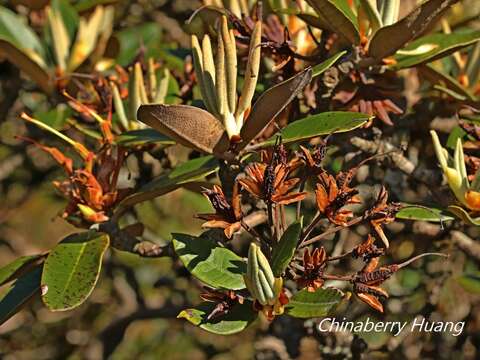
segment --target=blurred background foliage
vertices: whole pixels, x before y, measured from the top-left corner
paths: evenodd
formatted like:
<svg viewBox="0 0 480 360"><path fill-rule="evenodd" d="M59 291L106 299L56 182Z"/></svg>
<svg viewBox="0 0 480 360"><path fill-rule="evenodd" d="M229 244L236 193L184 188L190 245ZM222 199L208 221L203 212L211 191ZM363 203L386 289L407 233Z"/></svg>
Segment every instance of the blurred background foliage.
<svg viewBox="0 0 480 360"><path fill-rule="evenodd" d="M337 309L336 318L361 319L367 317L387 321L411 321L415 316L447 321L466 321L465 331L459 337L443 334L415 333L405 332L399 337L383 334L318 333L314 319L305 322L284 316L271 324L261 320L241 334L223 337L211 334L175 318L181 308L198 301L200 286L193 286L185 269L169 258L144 259L132 254L116 252L108 253L98 285L87 302L74 311L51 313L36 299L0 328L0 356L5 359L98 359L104 357L115 359L284 359L337 359L352 358L365 351L365 359L475 359L480 357L480 245L458 247L458 226L452 222L438 223L398 221L387 227L392 240L389 253L393 261L400 262L416 253L438 248L451 249L449 261L437 260L415 264L394 276L387 284L391 295L384 315L376 314L356 300ZM27 133L27 124L18 120L21 111L27 111L56 128L63 127L70 111L62 105L50 110L57 101L41 92L8 61L0 61L0 264L5 264L19 256L42 252L52 247L64 236L74 231L73 227L58 217L65 204L50 184L61 172L50 158L14 136ZM114 60L123 67L133 62L140 48L149 57L161 60L178 79L184 76L186 56L190 53L190 33L202 32L202 22L195 21L187 25L184 21L203 4L195 0L102 0L81 0L70 2L79 12L87 12L99 2L115 6L114 37L120 46ZM426 87L414 69L402 73L408 105L406 112L385 133L399 146L408 142L408 155L420 168L435 169L436 162L427 129L436 126L447 133L457 124L448 102L417 98ZM195 214L210 211L210 204L199 194L183 188L135 207L138 218L146 225L145 237L160 243L169 242L171 232L199 233L201 221L193 218ZM373 162L361 167L356 179L365 193L373 192L371 184L385 182L394 198L413 203L434 202L428 185L410 178L396 168ZM340 231L335 241L325 241L325 247L333 254L338 254L360 242L369 233L366 227L359 226L353 230ZM448 15L451 24L480 13L480 1L466 0ZM0 4L23 14L28 14L28 6L41 8L44 1L2 0ZM172 162L188 159L185 149L176 145L168 150ZM340 169L346 153L332 151L330 167ZM479 227L466 227L462 229L471 240L480 238ZM415 0L403 0L401 10L404 15L415 5ZM49 136L29 127L28 132L32 137ZM446 58L441 65L448 69L453 60ZM346 142L347 136L338 135L335 143ZM155 172L155 158L145 158ZM345 269L356 260L344 260ZM130 172L135 176L135 163Z"/></svg>

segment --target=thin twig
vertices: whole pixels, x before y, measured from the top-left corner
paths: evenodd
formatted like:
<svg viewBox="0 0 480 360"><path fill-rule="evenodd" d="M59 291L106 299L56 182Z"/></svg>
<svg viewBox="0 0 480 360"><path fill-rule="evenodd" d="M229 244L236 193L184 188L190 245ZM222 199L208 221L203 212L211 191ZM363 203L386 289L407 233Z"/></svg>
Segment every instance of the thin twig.
<svg viewBox="0 0 480 360"><path fill-rule="evenodd" d="M310 234L318 223L323 217L321 213L319 212L318 211L314 218L305 230L299 242L300 246Z"/></svg>
<svg viewBox="0 0 480 360"><path fill-rule="evenodd" d="M301 200L297 202L296 216L296 220L299 221L300 219L301 213L301 209L302 201L304 200ZM304 190L307 179L307 176L304 176L301 181L299 188L299 192L303 192Z"/></svg>
<svg viewBox="0 0 480 360"><path fill-rule="evenodd" d="M353 219L345 225L339 225L326 230L326 231L308 240L305 240L300 243L299 248L301 248L311 244L320 240L327 236L335 233L342 229L355 225L362 221L366 219L365 215L363 215Z"/></svg>

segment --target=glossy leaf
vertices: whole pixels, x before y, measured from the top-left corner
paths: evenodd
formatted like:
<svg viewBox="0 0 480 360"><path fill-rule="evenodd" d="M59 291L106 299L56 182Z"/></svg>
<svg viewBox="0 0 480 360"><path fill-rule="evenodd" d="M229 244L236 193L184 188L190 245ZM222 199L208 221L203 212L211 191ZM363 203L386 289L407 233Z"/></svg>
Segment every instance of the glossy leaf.
<svg viewBox="0 0 480 360"><path fill-rule="evenodd" d="M254 105L246 121L241 130L242 143L237 146L238 149L242 149L252 140L259 135L270 123L299 93L311 80L313 71L309 68L299 73L287 80L270 88L260 96Z"/></svg>
<svg viewBox="0 0 480 360"><path fill-rule="evenodd" d="M355 15L346 0L307 0L307 3L313 7L319 15L319 17L328 22L330 28L335 32L342 35L352 43L354 44L358 44L360 40L358 29L358 24Z"/></svg>
<svg viewBox="0 0 480 360"><path fill-rule="evenodd" d="M232 308L228 314L213 318L209 320L207 318L214 308L216 304L209 302L205 302L193 308L183 310L178 314L177 318L183 318L185 319L194 325L214 334L227 335L238 333L243 330L253 322L257 317L257 313L253 309L252 303L249 301L245 301L244 304L237 304Z"/></svg>
<svg viewBox="0 0 480 360"><path fill-rule="evenodd" d="M212 239L205 237L194 237L189 235L173 233L173 245L176 253L184 265L191 274L207 285L215 288L219 288L236 290L245 288L243 276L246 272L246 264L243 259L230 250L220 246Z"/></svg>
<svg viewBox="0 0 480 360"><path fill-rule="evenodd" d="M470 45L480 40L480 31L470 31L466 32L462 32L446 34L440 33L425 36L414 41L401 51L395 55L395 59L397 62L393 67L397 69L407 68L428 62L438 58L446 56L462 48ZM415 53L417 49L420 53ZM425 51L420 51L425 48Z"/></svg>
<svg viewBox="0 0 480 360"><path fill-rule="evenodd" d="M398 17L400 8L401 0L389 0L387 1L382 1L381 5L382 21L385 26L386 26L390 25L398 20Z"/></svg>
<svg viewBox="0 0 480 360"><path fill-rule="evenodd" d="M49 254L45 262L42 277L42 299L45 305L52 311L62 311L72 309L78 306L84 302L92 292L99 277L103 256L109 245L109 237L105 234L92 231L88 232L73 234L62 240Z"/></svg>
<svg viewBox="0 0 480 360"><path fill-rule="evenodd" d="M306 140L318 136L329 134L333 132L337 133L346 132L364 125L371 117L370 115L360 113L336 111L337 112L327 112L309 116L303 119L291 123L281 131L282 141L285 144ZM264 143L265 146L270 146L274 144L277 135L275 135Z"/></svg>
<svg viewBox="0 0 480 360"><path fill-rule="evenodd" d="M138 120L146 124L165 135L181 144L205 153L217 153L221 154L228 150L229 145L229 141L222 123L211 114L203 109L187 105L166 105L156 104L154 105L143 105L139 107L137 114Z"/></svg>
<svg viewBox="0 0 480 360"><path fill-rule="evenodd" d="M2 324L16 314L27 301L31 299L34 295L40 291L40 282L42 271L42 267L37 267L35 268L18 279L0 296L0 325Z"/></svg>
<svg viewBox="0 0 480 360"><path fill-rule="evenodd" d="M30 256L23 256L18 258L12 262L0 268L0 286L10 281L16 277L19 272L23 270L34 262L42 257L42 255L32 255Z"/></svg>
<svg viewBox="0 0 480 360"><path fill-rule="evenodd" d="M168 174L164 174L154 179L142 187L133 194L125 198L119 205L120 208L123 208L134 205L138 203L152 199L172 191L184 184L201 179L217 170L219 166L218 161L212 156L206 156L194 159L193 159L179 165Z"/></svg>
<svg viewBox="0 0 480 360"><path fill-rule="evenodd" d="M294 295L286 307L286 313L294 317L301 318L323 317L330 314L343 298L343 293L336 289L332 288L320 288L313 292L308 292L307 289L303 289Z"/></svg>
<svg viewBox="0 0 480 360"><path fill-rule="evenodd" d="M472 218L470 214L464 209L462 207L454 205L450 205L452 206L448 206L448 211L450 212L463 221L467 224L471 225L480 226L480 217L474 218Z"/></svg>
<svg viewBox="0 0 480 360"><path fill-rule="evenodd" d="M392 25L383 27L376 32L370 42L368 51L371 56L379 60L395 54L397 50L401 49L409 42L418 37L440 18L449 7L460 0L428 0L413 10L406 16Z"/></svg>
<svg viewBox="0 0 480 360"><path fill-rule="evenodd" d="M442 209L428 207L416 207L412 204L404 204L405 207L400 210L396 215L397 218L402 219L422 221L438 222L449 221L455 219Z"/></svg>
<svg viewBox="0 0 480 360"><path fill-rule="evenodd" d="M298 221L289 226L283 234L279 242L274 247L272 254L271 263L271 267L274 274L277 277L281 276L289 264L295 253L296 247L298 243L301 233L302 229L302 223Z"/></svg>
<svg viewBox="0 0 480 360"><path fill-rule="evenodd" d="M346 51L342 51L332 56L323 62L319 64L314 66L312 69L312 78L313 78L320 75L326 71L326 70L332 66L342 57L348 52Z"/></svg>
<svg viewBox="0 0 480 360"><path fill-rule="evenodd" d="M138 129L124 132L116 138L116 143L120 145L127 146L136 146L150 144L172 145L176 143L166 136L152 129Z"/></svg>

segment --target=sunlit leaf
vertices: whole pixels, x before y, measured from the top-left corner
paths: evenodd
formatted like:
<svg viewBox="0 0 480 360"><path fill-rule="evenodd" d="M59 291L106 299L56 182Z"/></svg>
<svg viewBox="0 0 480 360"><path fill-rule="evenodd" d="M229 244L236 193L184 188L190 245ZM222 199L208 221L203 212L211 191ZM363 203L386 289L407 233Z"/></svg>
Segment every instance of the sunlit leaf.
<svg viewBox="0 0 480 360"><path fill-rule="evenodd" d="M314 66L312 69L312 78L313 78L320 75L333 65L343 56L348 52L346 51L342 51L332 56L323 62L319 64Z"/></svg>
<svg viewBox="0 0 480 360"><path fill-rule="evenodd" d="M343 297L343 293L337 289L331 288L320 288L313 292L308 292L307 289L303 289L294 295L286 307L286 313L294 317L303 318L321 317L329 315L340 302Z"/></svg>
<svg viewBox="0 0 480 360"><path fill-rule="evenodd" d="M336 133L347 132L363 125L372 117L369 115L360 113L336 111L337 112L327 112L309 116L291 123L281 131L282 141L285 144L306 140L317 136L326 135L334 132ZM266 146L270 146L274 144L277 135L275 135L262 144Z"/></svg>
<svg viewBox="0 0 480 360"><path fill-rule="evenodd" d="M446 56L462 48L470 45L480 40L480 31L469 31L467 32L460 32L447 34L439 33L425 36L414 41L403 50L398 52L395 56L396 64L392 66L396 69L400 69L414 66L428 62L438 58ZM424 47L425 51L415 54L416 53L408 54L408 53Z"/></svg>
<svg viewBox="0 0 480 360"><path fill-rule="evenodd" d="M382 27L383 23L382 18L377 8L377 1L375 0L360 0L360 3L367 16L372 30L375 31Z"/></svg>
<svg viewBox="0 0 480 360"><path fill-rule="evenodd" d="M392 25L383 27L376 32L370 42L368 51L371 56L380 60L388 56L395 54L395 52L403 47L409 42L419 36L441 17L444 12L450 8L449 7L460 0L427 0L418 7L413 10L406 16Z"/></svg>
<svg viewBox="0 0 480 360"><path fill-rule="evenodd" d="M62 311L72 309L78 306L84 302L92 292L99 277L103 256L109 245L109 237L105 234L100 233L93 231L79 233L71 235L62 240L49 254L45 262L42 277L42 299L45 305L52 311Z"/></svg>
<svg viewBox="0 0 480 360"><path fill-rule="evenodd" d="M404 207L396 215L397 218L402 219L422 221L441 222L446 221L450 221L454 219L449 213L444 210L436 208L422 206L418 207L413 204L404 204Z"/></svg>
<svg viewBox="0 0 480 360"><path fill-rule="evenodd" d="M215 317L211 319L207 319L208 315L214 310L215 303L205 302L193 308L183 310L178 314L177 318L183 318L185 319L194 325L214 334L227 335L238 333L243 330L253 322L257 318L257 313L253 309L253 304L249 301L245 301L245 304L237 304L230 310L228 314Z"/></svg>
<svg viewBox="0 0 480 360"><path fill-rule="evenodd" d="M33 30L28 26L23 18L10 10L0 5L0 39L7 41L27 55L31 57L31 59L41 66L45 66L44 60L45 58L45 51L41 42Z"/></svg>
<svg viewBox="0 0 480 360"><path fill-rule="evenodd" d="M230 250L220 246L212 239L205 237L194 237L189 235L173 233L173 245L176 253L184 265L191 274L207 285L215 288L219 288L236 290L245 288L243 276L246 272L246 264L243 259Z"/></svg>

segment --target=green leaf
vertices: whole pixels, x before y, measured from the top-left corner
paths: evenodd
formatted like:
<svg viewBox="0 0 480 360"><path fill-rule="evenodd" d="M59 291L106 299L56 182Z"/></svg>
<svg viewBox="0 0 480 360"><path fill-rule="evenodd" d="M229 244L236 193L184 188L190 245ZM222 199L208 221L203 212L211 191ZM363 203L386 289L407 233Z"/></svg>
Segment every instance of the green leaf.
<svg viewBox="0 0 480 360"><path fill-rule="evenodd" d="M449 135L446 143L446 147L455 150L457 142L458 139L462 139L468 134L461 127L457 125L451 131Z"/></svg>
<svg viewBox="0 0 480 360"><path fill-rule="evenodd" d="M155 55L154 51L158 48L161 43L162 34L162 30L159 24L150 22L151 23L143 23L142 25L135 27L130 27L124 30L117 32L116 35L120 44L120 51L116 60L121 66L126 66L132 62L141 46L144 46L146 50L145 58Z"/></svg>
<svg viewBox="0 0 480 360"><path fill-rule="evenodd" d="M295 121L287 126L281 131L282 141L285 144L309 139L317 136L326 135L334 132L338 133L350 131L363 125L372 117L366 114L350 112L334 111L336 112L327 112L309 116L300 120ZM270 146L274 144L277 135L275 135L262 144L265 146Z"/></svg>
<svg viewBox="0 0 480 360"><path fill-rule="evenodd" d="M65 0L51 0L51 7L57 11L55 12L60 14L68 34L70 40L73 41L76 32L78 27L80 17L79 16L76 9L71 5L69 1Z"/></svg>
<svg viewBox="0 0 480 360"><path fill-rule="evenodd" d="M128 131L123 133L116 138L116 143L120 145L127 146L136 146L148 144L172 145L176 142L155 130L148 128L145 129L141 129Z"/></svg>
<svg viewBox="0 0 480 360"><path fill-rule="evenodd" d="M368 52L375 59L380 60L396 53L400 49L415 38L419 36L438 20L449 7L460 0L427 0L413 10L406 16L392 25L381 27L375 34L370 42Z"/></svg>
<svg viewBox="0 0 480 360"><path fill-rule="evenodd" d="M474 294L480 294L480 272L478 272L474 274L465 274L457 278L458 283L468 292Z"/></svg>
<svg viewBox="0 0 480 360"><path fill-rule="evenodd" d="M39 39L35 33L26 23L23 18L10 10L0 5L0 38L9 42L35 61L38 64L44 66L45 51Z"/></svg>
<svg viewBox="0 0 480 360"><path fill-rule="evenodd" d="M342 35L353 44L357 44L360 42L360 38L358 28L358 23L355 15L346 0L307 0L307 3L311 5L314 8L322 22L327 23L332 30L338 34Z"/></svg>
<svg viewBox="0 0 480 360"><path fill-rule="evenodd" d="M245 288L243 276L246 272L246 264L243 259L230 250L223 247L218 246L214 240L204 237L195 237L184 234L173 233L173 245L176 253L184 265L190 273L204 283L212 287L217 288L236 290Z"/></svg>
<svg viewBox="0 0 480 360"><path fill-rule="evenodd" d="M177 166L177 167L167 174L161 175L145 185L133 194L125 198L119 205L119 209L123 209L141 202L146 201L165 194L174 190L187 183L201 179L208 175L217 171L219 166L218 162L213 156L209 155L190 160Z"/></svg>
<svg viewBox="0 0 480 360"><path fill-rule="evenodd" d="M383 1L381 4L381 8L380 8L382 16L382 21L385 26L391 25L392 24L397 21L398 21L399 12L400 8L400 0L389 0L387 1Z"/></svg>
<svg viewBox="0 0 480 360"><path fill-rule="evenodd" d="M414 204L402 204L405 206L396 214L396 218L402 219L423 221L440 222L453 220L454 218L445 211L441 209L429 207L418 207Z"/></svg>
<svg viewBox="0 0 480 360"><path fill-rule="evenodd" d="M245 301L244 304L237 304L230 310L228 314L208 320L207 317L213 310L216 304L209 302L204 302L194 308L186 309L182 311L178 314L177 318L184 318L194 325L214 334L225 335L235 334L243 330L253 322L257 317L257 313L253 309L252 303L249 301Z"/></svg>
<svg viewBox="0 0 480 360"><path fill-rule="evenodd" d="M392 68L401 69L411 67L428 62L432 61L439 58L444 57L462 48L470 45L480 40L480 31L469 31L467 32L460 32L447 34L439 33L425 36L414 41L405 48L397 52L395 56L396 63Z"/></svg>
<svg viewBox="0 0 480 360"><path fill-rule="evenodd" d="M454 78L449 75L444 73L437 69L431 64L427 64L421 67L422 74L433 84L444 84L447 89L454 92L453 94L450 92L445 91L445 89L438 85L434 87L442 92L446 92L449 96L455 97L455 92L459 95L465 97L461 100L465 100L467 99L474 102L478 100L475 95L470 92L467 88L463 86Z"/></svg>
<svg viewBox="0 0 480 360"><path fill-rule="evenodd" d="M2 324L16 314L26 302L34 296L40 289L40 282L42 271L41 265L17 279L1 296L0 301L0 325Z"/></svg>
<svg viewBox="0 0 480 360"><path fill-rule="evenodd" d="M75 308L84 302L92 292L99 277L103 256L109 245L109 237L105 234L94 231L73 234L62 240L49 254L45 262L42 277L42 300L49 309L53 311L63 311Z"/></svg>
<svg viewBox="0 0 480 360"><path fill-rule="evenodd" d="M286 307L286 313L294 317L301 318L323 317L330 314L343 298L343 293L337 289L331 288L320 288L313 292L308 292L307 289L303 289L294 295Z"/></svg>
<svg viewBox="0 0 480 360"><path fill-rule="evenodd" d="M38 111L33 114L33 117L37 119L55 129L59 130L63 128L67 120L72 114L73 112L71 108L63 104L59 104L59 105L52 109L48 111L42 112Z"/></svg>
<svg viewBox="0 0 480 360"><path fill-rule="evenodd" d="M281 276L287 267L294 255L302 230L302 221L298 221L291 224L283 234L278 244L276 244L273 250L271 263L271 267L274 274L277 277Z"/></svg>
<svg viewBox="0 0 480 360"><path fill-rule="evenodd" d="M20 271L25 269L28 265L32 264L35 260L39 259L44 255L32 255L30 256L23 256L18 258L12 262L0 268L0 286L12 280L18 275Z"/></svg>
<svg viewBox="0 0 480 360"><path fill-rule="evenodd" d="M314 66L312 69L312 78L313 78L320 75L333 65L343 56L348 52L344 50L332 56L323 62Z"/></svg>
<svg viewBox="0 0 480 360"><path fill-rule="evenodd" d="M377 8L377 1L375 0L360 0L360 3L368 18L372 31L376 31L383 26L383 23L382 18Z"/></svg>
<svg viewBox="0 0 480 360"><path fill-rule="evenodd" d="M449 206L448 207L448 211L466 223L470 225L480 226L480 217L474 218L472 218L468 212L466 210L459 206L453 205Z"/></svg>
<svg viewBox="0 0 480 360"><path fill-rule="evenodd" d="M76 1L75 4L74 8L79 12L84 12L98 5L105 5L114 4L119 1L117 0L79 0L81 1Z"/></svg>

